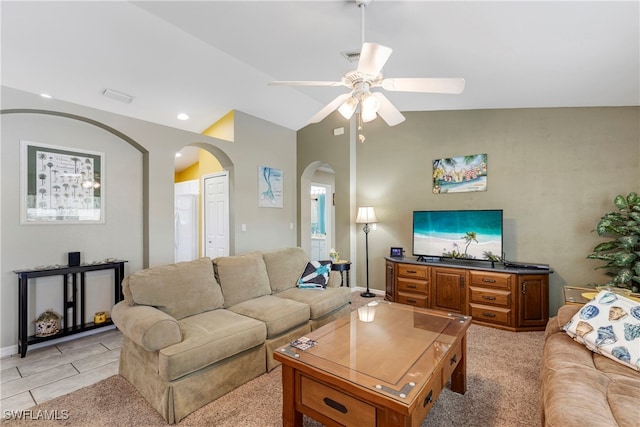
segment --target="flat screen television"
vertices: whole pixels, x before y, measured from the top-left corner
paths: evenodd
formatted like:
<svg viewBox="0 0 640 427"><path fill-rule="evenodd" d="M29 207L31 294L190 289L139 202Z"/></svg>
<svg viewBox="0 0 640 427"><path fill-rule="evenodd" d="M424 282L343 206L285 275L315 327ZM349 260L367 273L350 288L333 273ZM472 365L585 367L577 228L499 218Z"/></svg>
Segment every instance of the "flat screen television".
<svg viewBox="0 0 640 427"><path fill-rule="evenodd" d="M484 261L495 261L503 255L503 210L497 209L493 210L459 210L413 211L413 255L422 258L449 258Z"/></svg>

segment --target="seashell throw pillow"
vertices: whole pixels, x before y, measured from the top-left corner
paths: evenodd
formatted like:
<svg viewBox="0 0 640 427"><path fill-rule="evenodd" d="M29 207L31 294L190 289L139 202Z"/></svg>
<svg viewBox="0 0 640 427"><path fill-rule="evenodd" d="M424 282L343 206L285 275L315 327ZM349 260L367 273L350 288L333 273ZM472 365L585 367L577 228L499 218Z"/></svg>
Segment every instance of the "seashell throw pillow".
<svg viewBox="0 0 640 427"><path fill-rule="evenodd" d="M568 323L563 326L564 331L576 341L586 346L589 350L603 355L632 368L640 371L640 304L623 296L607 291L601 291L575 315Z"/></svg>

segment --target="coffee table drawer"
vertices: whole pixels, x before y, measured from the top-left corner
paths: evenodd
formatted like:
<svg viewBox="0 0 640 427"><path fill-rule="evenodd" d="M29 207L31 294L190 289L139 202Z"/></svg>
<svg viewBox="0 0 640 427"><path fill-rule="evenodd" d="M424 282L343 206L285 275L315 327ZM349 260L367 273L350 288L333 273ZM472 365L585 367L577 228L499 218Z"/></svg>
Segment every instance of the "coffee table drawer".
<svg viewBox="0 0 640 427"><path fill-rule="evenodd" d="M376 407L343 393L305 376L301 374L301 393L300 400L303 405L332 419L341 425L358 427L366 425L376 425Z"/></svg>
<svg viewBox="0 0 640 427"><path fill-rule="evenodd" d="M417 400L417 404L414 415L412 413L412 419L411 426L420 426L426 417L439 395L442 389L442 370L438 369L433 374L431 378L421 392Z"/></svg>
<svg viewBox="0 0 640 427"><path fill-rule="evenodd" d="M462 344L459 340L452 350L449 357L444 361L443 369L442 382L443 388L445 384L446 384L455 368L457 367L462 357Z"/></svg>

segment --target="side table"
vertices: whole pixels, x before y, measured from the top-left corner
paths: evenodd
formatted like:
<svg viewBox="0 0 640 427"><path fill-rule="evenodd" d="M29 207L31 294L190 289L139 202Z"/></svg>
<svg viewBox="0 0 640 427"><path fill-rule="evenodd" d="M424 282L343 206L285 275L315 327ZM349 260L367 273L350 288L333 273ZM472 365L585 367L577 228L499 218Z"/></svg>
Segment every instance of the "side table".
<svg viewBox="0 0 640 427"><path fill-rule="evenodd" d="M62 337L113 324L111 320L98 324L85 322L85 278L87 271L114 270L114 305L123 299L121 283L124 278L124 266L125 260L110 260L89 264L82 264L78 266L53 266L38 268L14 270L18 277L18 350L21 358L25 357L28 345ZM45 337L27 336L28 314L28 284L30 279L49 276L63 276L63 317L62 328L59 333ZM67 309L71 309L72 313L70 317ZM78 310L80 315L80 322L78 325ZM78 281L80 288L78 293ZM69 290L69 281L71 285Z"/></svg>
<svg viewBox="0 0 640 427"><path fill-rule="evenodd" d="M342 287L346 283L346 287L350 287L350 271L351 261L339 261L332 264L331 270L340 272L341 276L341 282L340 286ZM346 282L345 280L345 274L346 276Z"/></svg>

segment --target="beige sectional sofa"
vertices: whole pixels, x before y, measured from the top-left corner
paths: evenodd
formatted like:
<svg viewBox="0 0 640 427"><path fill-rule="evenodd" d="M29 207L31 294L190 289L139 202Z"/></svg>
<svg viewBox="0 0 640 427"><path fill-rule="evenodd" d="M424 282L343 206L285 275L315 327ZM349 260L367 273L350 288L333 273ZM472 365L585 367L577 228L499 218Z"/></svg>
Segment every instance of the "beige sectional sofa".
<svg viewBox="0 0 640 427"><path fill-rule="evenodd" d="M557 316L550 319L546 328L541 375L541 404L542 426L575 427L589 426L610 427L636 427L640 425L640 372L623 365L600 354L594 353L581 344L574 341L562 328L583 307L578 305L565 305L559 309Z"/></svg>
<svg viewBox="0 0 640 427"><path fill-rule="evenodd" d="M112 319L124 335L119 371L169 423L176 423L192 412L246 382L278 366L272 355L274 349L350 312L350 288L340 287L340 273L331 271L326 289L300 289L296 285L308 262L307 254L300 248L288 248L212 259L207 258L151 268L131 274L122 283L125 299L113 308Z"/></svg>

